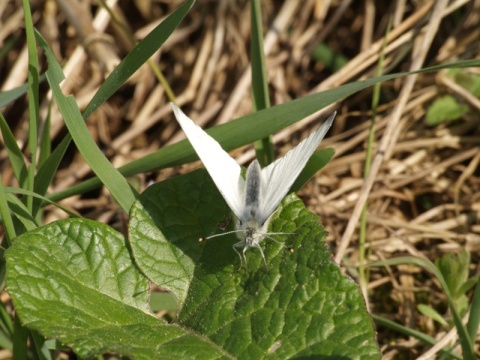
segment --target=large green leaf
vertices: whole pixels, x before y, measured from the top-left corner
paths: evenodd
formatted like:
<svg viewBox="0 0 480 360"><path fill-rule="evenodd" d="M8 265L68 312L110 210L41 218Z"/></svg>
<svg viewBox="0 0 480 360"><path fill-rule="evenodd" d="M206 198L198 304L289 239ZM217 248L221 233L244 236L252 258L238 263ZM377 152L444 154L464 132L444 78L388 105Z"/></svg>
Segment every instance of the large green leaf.
<svg viewBox="0 0 480 360"><path fill-rule="evenodd" d="M17 312L24 325L37 330L47 337L55 337L71 347L82 357L89 357L102 352L115 351L132 356L136 359L157 359L186 358L211 359L226 358L218 348L207 339L175 325L170 325L150 313L148 303L148 281L133 264L125 239L122 235L105 225L94 221L82 219L71 219L58 221L26 233L18 238L6 253L7 265L6 281Z"/></svg>
<svg viewBox="0 0 480 360"><path fill-rule="evenodd" d="M254 250L247 252L248 271L241 267L240 259L231 247L237 240L234 234L199 242L199 238L221 232L217 225L231 213L206 171L200 170L190 174L170 179L150 187L141 195L132 208L129 232L132 249L137 264L146 276L175 295L179 306L178 322L182 327L204 335L233 357L243 359L258 359L269 357L281 359L294 358L326 358L377 359L381 356L376 343L372 320L368 314L359 288L350 278L346 277L332 260L324 239L326 233L315 215L309 212L295 195L289 195L270 223L270 231L293 233L274 237L279 241L285 242L286 248L274 241L264 240L263 246L267 263L266 267L259 252Z"/></svg>

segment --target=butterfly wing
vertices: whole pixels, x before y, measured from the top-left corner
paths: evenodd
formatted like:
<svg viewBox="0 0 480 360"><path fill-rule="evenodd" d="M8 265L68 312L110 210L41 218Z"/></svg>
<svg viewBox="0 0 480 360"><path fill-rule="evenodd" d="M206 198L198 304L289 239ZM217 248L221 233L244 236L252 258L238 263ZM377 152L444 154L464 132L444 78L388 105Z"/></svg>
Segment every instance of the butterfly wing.
<svg viewBox="0 0 480 360"><path fill-rule="evenodd" d="M244 205L243 197L244 181L241 175L241 168L236 162L226 151L221 148L220 144L199 127L189 118L174 104L170 103L176 118L194 149L206 168L212 179L227 203L233 212L237 217L241 216Z"/></svg>
<svg viewBox="0 0 480 360"><path fill-rule="evenodd" d="M276 209L289 190L292 185L297 178L333 123L336 113L335 111L317 130L281 158L272 163L262 170L262 185L263 193L261 203L260 219L262 223L267 220Z"/></svg>

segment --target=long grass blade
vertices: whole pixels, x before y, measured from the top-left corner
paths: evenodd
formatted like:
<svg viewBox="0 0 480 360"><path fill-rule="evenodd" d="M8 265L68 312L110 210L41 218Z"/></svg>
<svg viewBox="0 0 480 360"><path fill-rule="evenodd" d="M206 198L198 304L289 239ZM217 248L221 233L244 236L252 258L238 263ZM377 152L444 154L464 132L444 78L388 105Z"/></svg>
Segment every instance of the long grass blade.
<svg viewBox="0 0 480 360"><path fill-rule="evenodd" d="M265 109L270 107L270 103L268 87L268 82L265 61L263 38L263 32L261 6L261 0L252 0L251 3L251 56L252 78L252 94L254 111ZM272 136L270 135L255 142L255 147L257 158L261 166L264 167L274 161L274 153L272 143Z"/></svg>

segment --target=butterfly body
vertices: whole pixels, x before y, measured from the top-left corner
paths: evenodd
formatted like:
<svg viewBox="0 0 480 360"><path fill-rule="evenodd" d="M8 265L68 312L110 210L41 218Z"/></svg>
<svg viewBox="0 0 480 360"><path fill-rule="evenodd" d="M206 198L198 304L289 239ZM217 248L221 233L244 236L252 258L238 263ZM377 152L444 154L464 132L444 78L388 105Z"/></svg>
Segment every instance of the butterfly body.
<svg viewBox="0 0 480 360"><path fill-rule="evenodd" d="M175 115L178 121L197 154L202 161L220 192L236 217L236 226L234 231L240 240L232 246L241 259L245 260L245 252L252 247L258 248L265 262L265 257L260 244L265 237L277 241L269 235L290 234L288 233L268 233L269 220L292 185L321 141L332 124L336 113L332 114L323 125L284 156L262 169L256 159L247 168L245 180L241 174L241 168L218 143L191 120L175 105L171 103ZM241 253L236 249L243 249ZM214 235L207 238L219 236Z"/></svg>

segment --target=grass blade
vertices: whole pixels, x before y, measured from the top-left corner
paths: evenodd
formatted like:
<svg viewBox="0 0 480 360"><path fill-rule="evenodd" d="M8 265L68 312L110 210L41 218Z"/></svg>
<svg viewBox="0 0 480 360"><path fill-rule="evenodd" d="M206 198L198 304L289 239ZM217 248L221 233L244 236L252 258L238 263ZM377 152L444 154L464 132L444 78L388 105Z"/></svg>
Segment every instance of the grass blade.
<svg viewBox="0 0 480 360"><path fill-rule="evenodd" d="M34 187L35 175L37 163L38 134L39 114L39 65L38 56L32 17L28 0L23 0L22 3L24 11L25 29L28 52L28 109L29 117L28 140L28 146L31 158L31 163L28 169L28 177L27 188L33 191ZM27 206L32 213L33 207L33 198L29 196L27 198Z"/></svg>
<svg viewBox="0 0 480 360"><path fill-rule="evenodd" d="M128 212L137 195L136 191L129 185L127 181L114 167L96 145L89 133L85 122L73 97L64 95L59 84L64 78L61 68L44 39L38 33L38 40L40 45L44 50L48 60L49 68L46 73L47 79L52 90L55 100L70 133L77 147L85 160L107 188L125 212Z"/></svg>
<svg viewBox="0 0 480 360"><path fill-rule="evenodd" d="M252 30L251 41L251 55L252 77L252 94L254 111L265 109L270 107L270 103L268 87L268 82L265 61L263 38L263 32L261 8L261 0L251 0L251 26ZM272 143L272 136L270 135L255 142L256 157L263 168L274 161L274 153Z"/></svg>
<svg viewBox="0 0 480 360"><path fill-rule="evenodd" d="M26 186L27 174L28 170L21 151L19 147L11 130L2 114L0 112L0 130L2 134L4 142L8 155L9 160L14 172L16 178L20 186Z"/></svg>
<svg viewBox="0 0 480 360"><path fill-rule="evenodd" d="M477 335L480 322L480 278L477 283L470 307L470 313L467 325L467 330L471 340L474 341Z"/></svg>

